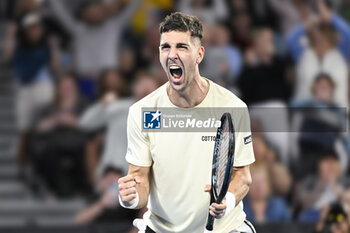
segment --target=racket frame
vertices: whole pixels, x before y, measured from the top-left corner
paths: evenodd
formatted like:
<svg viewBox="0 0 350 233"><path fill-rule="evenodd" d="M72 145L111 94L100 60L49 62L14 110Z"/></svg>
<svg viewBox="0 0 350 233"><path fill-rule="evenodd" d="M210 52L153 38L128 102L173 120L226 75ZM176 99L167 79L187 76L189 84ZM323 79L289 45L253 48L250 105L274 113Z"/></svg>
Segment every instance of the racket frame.
<svg viewBox="0 0 350 233"><path fill-rule="evenodd" d="M214 202L219 204L224 198L228 190L229 184L230 184L233 167L234 156L235 146L235 141L234 128L232 120L231 113L225 112L222 116L220 120L221 124L217 131L214 148L212 166L211 187L211 191L210 206ZM229 144L228 155L227 153L228 158L225 170L225 175L223 183L219 194L215 187L216 177L218 175L218 171L216 169L217 157L219 153L220 140L223 135L223 127L226 119L229 127ZM213 230L213 225L215 217L209 213L206 228L206 230L211 231Z"/></svg>

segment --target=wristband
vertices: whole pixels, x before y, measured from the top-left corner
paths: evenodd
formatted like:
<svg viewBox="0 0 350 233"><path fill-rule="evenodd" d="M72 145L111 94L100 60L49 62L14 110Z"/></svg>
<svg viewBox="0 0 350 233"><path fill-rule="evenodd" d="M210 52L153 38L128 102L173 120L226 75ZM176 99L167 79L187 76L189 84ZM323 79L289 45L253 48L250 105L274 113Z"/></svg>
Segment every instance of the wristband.
<svg viewBox="0 0 350 233"><path fill-rule="evenodd" d="M135 209L137 206L139 202L139 196L137 191L136 193L136 197L134 201L134 202L135 203L130 206L125 205L122 200L120 196L119 194L119 202L122 207L129 209Z"/></svg>
<svg viewBox="0 0 350 233"><path fill-rule="evenodd" d="M226 209L225 213L223 217L227 216L235 207L236 205L236 198L234 194L230 192L227 192L225 196L226 198Z"/></svg>

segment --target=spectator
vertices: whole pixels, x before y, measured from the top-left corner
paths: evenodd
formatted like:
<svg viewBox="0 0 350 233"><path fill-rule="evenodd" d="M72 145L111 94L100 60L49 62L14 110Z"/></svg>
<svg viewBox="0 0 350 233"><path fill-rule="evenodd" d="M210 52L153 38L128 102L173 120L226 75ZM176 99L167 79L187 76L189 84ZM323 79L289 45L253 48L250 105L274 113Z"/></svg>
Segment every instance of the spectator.
<svg viewBox="0 0 350 233"><path fill-rule="evenodd" d="M299 216L299 221L317 222L319 219L321 209L325 206L329 204L338 200L342 195L344 188L348 188L349 184L348 180L342 176L341 172L339 158L334 152L330 151L328 152L324 152L322 156L318 162L318 171L316 175L311 175L302 181L300 188L297 192L298 199L301 203L302 211Z"/></svg>
<svg viewBox="0 0 350 233"><path fill-rule="evenodd" d="M113 93L116 97L120 98L125 97L129 95L128 85L127 85L125 77L121 75L121 72L113 68L109 68L101 72L101 74L98 80L99 81L99 85L98 94L99 98L103 98L105 94L109 93Z"/></svg>
<svg viewBox="0 0 350 233"><path fill-rule="evenodd" d="M36 124L30 139L31 157L34 169L43 179L50 192L60 197L74 195L76 192L85 193L89 191L89 187L86 178L86 174L84 166L84 152L86 144L86 135L80 130L78 122L79 116L86 106L86 101L79 96L74 76L70 74L65 74L60 77L57 87L55 103L43 109L38 115Z"/></svg>
<svg viewBox="0 0 350 233"><path fill-rule="evenodd" d="M349 144L349 136L342 132L345 132L346 119L345 110L338 107L338 106L334 101L335 83L333 81L332 77L325 73L317 75L312 86L312 97L308 99L292 102L292 108L296 110L293 115L293 130L299 133L294 139L295 148L298 148L294 153L302 155L299 159L299 162L304 161L296 170L301 172L300 176L303 176L310 172L316 171L315 160L317 161L319 154L324 151L335 150L339 156L341 163L341 167L344 172L347 170L350 151L347 149Z"/></svg>
<svg viewBox="0 0 350 233"><path fill-rule="evenodd" d="M346 233L350 232L349 215L349 211L346 211L346 208L343 207L342 203L335 203L331 204L333 205L326 206L322 209L320 219L316 226L315 233L324 233L328 232L333 233Z"/></svg>
<svg viewBox="0 0 350 233"><path fill-rule="evenodd" d="M142 63L147 67L151 66L152 70L152 66L156 66L159 62L159 58L158 54L153 51L158 51L159 47L160 36L158 32L159 30L159 26L157 25L153 25L148 31L145 36L142 50L142 54L141 54L143 59Z"/></svg>
<svg viewBox="0 0 350 233"><path fill-rule="evenodd" d="M275 12L271 8L268 0L255 1L251 0L231 0L229 6L231 13L231 17L228 21L232 29L231 31L232 33L233 44L237 45L244 53L252 45L251 36L252 27L257 27L261 28L266 27L271 29L275 31L278 22L276 18Z"/></svg>
<svg viewBox="0 0 350 233"><path fill-rule="evenodd" d="M250 50L246 52L246 61L239 80L238 81L238 85L240 89L242 97L248 105L255 103L260 103L266 101L278 101L285 102L288 98L289 89L287 77L288 66L286 62L275 54L275 47L273 39L273 32L268 28L262 28L256 30L253 37L253 46Z"/></svg>
<svg viewBox="0 0 350 233"><path fill-rule="evenodd" d="M250 113L253 118L259 119L265 132L265 136L269 143L274 146L277 151L280 158L284 165L288 165L289 161L288 147L289 141L287 132L289 131L286 107L287 101L289 97L290 89L289 66L285 59L277 55L273 38L273 32L268 28L256 29L253 35L253 47L245 52L245 63L237 83L242 98L251 108Z"/></svg>
<svg viewBox="0 0 350 233"><path fill-rule="evenodd" d="M271 180L268 173L268 168L263 165L258 165L251 169L252 181L248 195L244 200L244 210L247 215L247 220L258 223L282 222L291 221L291 216L287 204L282 198L274 197L271 191Z"/></svg>
<svg viewBox="0 0 350 233"><path fill-rule="evenodd" d="M168 79L166 75L163 71L163 69L159 61L159 57L158 53L153 52L159 50L160 33L159 35L159 25L153 25L149 30L146 35L145 37L145 41L142 53L144 67L147 67L148 70L155 75L156 80L159 85L163 84L168 81Z"/></svg>
<svg viewBox="0 0 350 233"><path fill-rule="evenodd" d="M229 20L232 44L236 45L242 52L243 53L249 48L252 46L251 36L251 32L252 20L250 15L249 14L247 9L243 8L238 10L231 14L231 18Z"/></svg>
<svg viewBox="0 0 350 233"><path fill-rule="evenodd" d="M17 111L17 121L20 132L20 142L18 158L20 173L23 173L26 159L26 155L27 133L33 122L34 115L38 110L52 101L54 93L53 78L52 71L57 70L59 66L59 60L58 56L59 52L57 40L53 38L48 39L45 34L45 30L41 22L40 15L33 13L25 16L21 22L19 29L20 39L13 44L14 48L9 50L7 59L11 60L15 76L18 84L16 109ZM17 28L14 26L12 33L16 33Z"/></svg>
<svg viewBox="0 0 350 233"><path fill-rule="evenodd" d="M119 52L119 48L122 32L125 26L141 2L141 0L133 0L122 12L110 17L110 10L106 10L106 7L100 1L89 1L82 4L79 13L79 21L75 20L64 7L61 1L54 0L50 2L54 12L57 17L72 36L75 56L75 67L79 76L79 86L84 95L91 99L95 98L95 85L97 74L107 67L111 67L118 66L119 62L118 58ZM118 1L113 1L118 6Z"/></svg>
<svg viewBox="0 0 350 233"><path fill-rule="evenodd" d="M128 166L125 160L125 156L127 147L126 130L126 125L129 107L137 100L142 98L157 88L157 84L154 76L148 73L139 73L137 76L132 88L133 96L132 98L120 98L118 93L114 91L120 87L115 85L114 90L106 89L99 101L89 108L83 115L80 121L80 126L89 131L94 131L103 127L106 127L105 147L101 158L97 164L91 166L90 175L94 176L93 168L97 167L97 177L101 177L101 173L106 166L111 165L120 168L124 175L127 172ZM118 78L119 77L118 73L115 73L114 78ZM98 162L98 159L93 160Z"/></svg>
<svg viewBox="0 0 350 233"><path fill-rule="evenodd" d="M134 50L130 47L127 47L123 49L120 55L120 64L119 68L122 75L124 77L128 84L130 84L134 81L136 68L136 55Z"/></svg>
<svg viewBox="0 0 350 233"><path fill-rule="evenodd" d="M6 35L4 43L4 57L7 61L11 60L14 48L17 40L21 40L24 36L22 32L23 31L21 26L24 19L27 15L32 14L37 14L40 18L40 23L45 30L45 36L47 37L56 36L60 35L59 39L63 38L66 39L66 34L62 35L64 33L55 20L52 19L43 1L31 0L9 0L7 5L9 9L6 9L9 19L6 26L7 26Z"/></svg>
<svg viewBox="0 0 350 233"><path fill-rule="evenodd" d="M134 83L132 87L132 91L134 100L137 101L141 99L149 94L155 90L159 85L158 81L154 76L153 74L146 71L139 71L137 75Z"/></svg>
<svg viewBox="0 0 350 233"><path fill-rule="evenodd" d="M287 168L281 163L277 160L275 152L268 146L262 134L258 133L253 133L253 145L254 153L256 158L256 162L252 166L252 168L262 166L267 166L268 168L269 176L271 180L270 182L271 188L273 193L279 196L286 197L289 193L291 189L292 182L292 178ZM254 125L252 123L252 130Z"/></svg>
<svg viewBox="0 0 350 233"><path fill-rule="evenodd" d="M277 16L275 12L271 6L269 0L256 1L252 0L248 0L247 2L249 3L248 5L253 21L253 25L256 27L268 27L277 32L278 28L278 23Z"/></svg>
<svg viewBox="0 0 350 233"><path fill-rule="evenodd" d="M103 223L113 223L117 220L119 221L124 220L128 221L131 227L133 219L137 217L139 210L128 210L119 206L118 199L118 193L117 180L124 174L121 170L112 166L109 166L104 169L103 173L103 177L99 183L99 191L92 200L90 205L78 213L75 218L75 222L80 225L82 224Z"/></svg>
<svg viewBox="0 0 350 233"><path fill-rule="evenodd" d="M203 75L216 82L224 86L228 87L233 85L234 81L238 76L242 66L242 59L239 50L230 44L230 37L228 29L223 24L217 24L211 27L210 31L206 31L205 36L207 33L216 35L207 41L206 50L206 55L204 59L201 63L201 68ZM205 28L208 29L209 25Z"/></svg>
<svg viewBox="0 0 350 233"><path fill-rule="evenodd" d="M206 23L212 24L213 23L226 19L228 13L226 4L224 0L216 0L210 1L204 0L183 0L179 1L178 7L177 7L179 11L184 13L197 16L199 19ZM211 2L211 6L207 3Z"/></svg>
<svg viewBox="0 0 350 233"><path fill-rule="evenodd" d="M299 26L289 34L287 41L289 45L292 56L297 64L296 67L296 76L294 98L298 100L311 97L311 88L314 77L319 73L323 72L330 74L336 86L335 95L335 101L339 106L344 107L348 106L348 71L347 62L350 56L350 27L340 16L329 11L323 0L318 0L318 5L319 15L313 20L309 15L304 21L304 25ZM309 42L309 46L302 45L302 39L307 32ZM341 35L337 40L336 32Z"/></svg>
<svg viewBox="0 0 350 233"><path fill-rule="evenodd" d="M35 13L38 14L42 4L36 1L32 0L22 0L18 1L7 1L5 4L7 9L6 10L8 21L6 27L6 33L5 37L3 54L4 54L5 61L9 61L12 59L16 43L16 37L23 37L23 35L18 33L18 29L22 27L23 17L31 13Z"/></svg>
<svg viewBox="0 0 350 233"><path fill-rule="evenodd" d="M116 156L117 159L111 160L114 156L116 151L121 151L121 145L124 145L122 136L125 132L123 127L125 124L122 119L127 117L127 113L126 110L133 101L128 98L124 98L128 92L128 89L124 79L121 75L120 72L114 69L107 69L100 74L99 81L99 91L98 95L100 100L101 101L89 107L85 113L81 116L80 123L81 127L86 130L93 133L87 151L85 160L86 160L87 169L90 182L94 184L96 183L96 170L99 164L101 151L100 148L103 148L105 131L108 121L114 122L113 130L107 128L107 132L106 141L110 146L104 148L103 154L108 155L110 165L113 165L123 170L126 165L122 156ZM98 172L98 176L101 176L103 167L100 165ZM115 147L111 147L112 144L117 146ZM111 138L112 132L114 136ZM118 140L119 144L115 144Z"/></svg>
<svg viewBox="0 0 350 233"><path fill-rule="evenodd" d="M308 6L307 8L308 3L303 2L299 0L268 0L271 7L278 15L279 20L280 24L280 28L282 31L284 35L285 35L301 23L301 14L303 10L309 10Z"/></svg>

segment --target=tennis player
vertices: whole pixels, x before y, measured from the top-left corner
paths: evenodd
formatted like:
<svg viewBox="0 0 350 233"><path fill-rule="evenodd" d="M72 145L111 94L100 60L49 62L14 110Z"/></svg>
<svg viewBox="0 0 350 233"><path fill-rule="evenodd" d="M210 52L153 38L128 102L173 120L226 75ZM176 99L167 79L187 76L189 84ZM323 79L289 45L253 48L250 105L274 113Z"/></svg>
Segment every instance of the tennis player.
<svg viewBox="0 0 350 233"><path fill-rule="evenodd" d="M253 227L245 218L242 200L248 192L251 179L249 167L255 160L252 147L248 112L245 103L228 90L201 76L198 67L204 56L204 48L201 44L203 33L202 25L196 17L177 12L167 16L160 26L161 37L159 51L161 64L168 77L169 81L158 89L130 107L127 126L128 132L128 147L126 159L129 164L129 170L128 175L119 179L120 203L124 208L142 208L148 203L148 211L144 216L144 220L147 225L147 232L168 233L172 232L193 233L203 233L208 215L208 206L211 215L215 216L214 231L222 233L235 232L256 233ZM228 192L223 202L219 204L214 203L209 207L210 197L209 193L210 189L211 169L214 141L203 140L203 136L199 132L176 133L158 133L142 131L142 107L202 108L219 107L242 108L243 111L236 112L232 115L236 133L236 142L234 167Z"/></svg>

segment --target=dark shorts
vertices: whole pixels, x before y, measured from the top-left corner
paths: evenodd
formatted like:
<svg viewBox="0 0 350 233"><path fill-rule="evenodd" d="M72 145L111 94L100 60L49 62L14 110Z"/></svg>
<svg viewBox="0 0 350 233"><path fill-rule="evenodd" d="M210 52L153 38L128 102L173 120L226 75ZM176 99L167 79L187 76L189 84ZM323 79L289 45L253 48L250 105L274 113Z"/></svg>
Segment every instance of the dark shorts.
<svg viewBox="0 0 350 233"><path fill-rule="evenodd" d="M157 233L151 229L147 226L145 233Z"/></svg>

